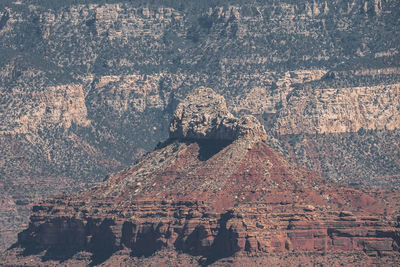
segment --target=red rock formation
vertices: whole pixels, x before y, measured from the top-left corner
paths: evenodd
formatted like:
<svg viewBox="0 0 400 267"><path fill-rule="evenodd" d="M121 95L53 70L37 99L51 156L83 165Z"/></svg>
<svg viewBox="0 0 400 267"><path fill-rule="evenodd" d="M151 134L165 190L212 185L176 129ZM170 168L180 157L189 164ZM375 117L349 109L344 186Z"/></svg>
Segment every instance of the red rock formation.
<svg viewBox="0 0 400 267"><path fill-rule="evenodd" d="M19 234L18 242L2 259L3 265L24 264L29 259L34 266L45 260L49 266L65 262L69 264L149 264L145 259L150 258L156 262L173 265L202 264L230 265L285 264L285 257L295 264L294 257L299 255L310 261L314 258L330 262L334 254L339 257L336 262L350 262L356 258L361 262L375 261L381 264L398 264L400 253L399 196L397 192L365 191L341 187L326 181L309 170L291 164L275 152L262 141L255 141L247 136L242 136L229 143L213 140L169 140L132 167L110 177L107 181L81 193L49 199L34 207L29 228ZM174 260L167 263L165 255Z"/></svg>

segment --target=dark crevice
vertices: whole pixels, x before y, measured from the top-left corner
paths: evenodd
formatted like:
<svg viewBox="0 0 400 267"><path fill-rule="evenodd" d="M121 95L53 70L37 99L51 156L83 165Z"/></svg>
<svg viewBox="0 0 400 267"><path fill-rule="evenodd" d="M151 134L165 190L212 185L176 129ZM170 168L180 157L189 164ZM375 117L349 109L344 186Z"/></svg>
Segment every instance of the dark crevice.
<svg viewBox="0 0 400 267"><path fill-rule="evenodd" d="M229 141L225 140L205 140L203 141L196 141L196 142L199 146L199 152L198 159L201 161L206 161L218 153L233 142L230 139Z"/></svg>
<svg viewBox="0 0 400 267"><path fill-rule="evenodd" d="M152 224L149 224L142 227L136 236L136 241L132 244L131 248L132 248L131 256L138 257L149 257L153 255L156 251L160 250L165 245L160 239L161 235L159 229L161 224L156 227Z"/></svg>
<svg viewBox="0 0 400 267"><path fill-rule="evenodd" d="M8 11L5 11L2 16L0 20L0 31L4 28L8 21L10 17Z"/></svg>
<svg viewBox="0 0 400 267"><path fill-rule="evenodd" d="M174 245L179 250L185 253L196 256L201 256L206 255L208 250L210 248L202 245L202 240L206 238L207 238L208 234L203 225L200 225L195 228L191 234L190 234L185 239L183 234L186 230L187 226L187 224L183 230L182 228L182 232L179 236Z"/></svg>
<svg viewBox="0 0 400 267"><path fill-rule="evenodd" d="M217 236L216 236L213 244L209 250L209 254L205 260L199 263L203 266L207 266L223 258L227 258L232 256L241 249L238 244L238 234L235 230L231 228L227 229L227 223L233 216L233 212L229 211L221 215L219 222L219 230Z"/></svg>
<svg viewBox="0 0 400 267"><path fill-rule="evenodd" d="M101 224L96 230L93 236L89 245L89 248L92 253L92 260L91 265L97 265L107 260L118 248L115 246L116 242L116 238L110 226L116 224L111 220L105 219Z"/></svg>
<svg viewBox="0 0 400 267"><path fill-rule="evenodd" d="M209 235L209 234L203 225L199 225L187 236L185 235L188 225L187 225L179 232L179 236L174 245L177 250L193 256L201 256L198 263L202 266L207 266L219 260L220 259L230 257L240 250L238 243L239 236L237 230L231 227L227 229L227 223L233 216L233 211L228 211L220 216L218 223L217 234L211 245L208 245L207 242L203 242Z"/></svg>

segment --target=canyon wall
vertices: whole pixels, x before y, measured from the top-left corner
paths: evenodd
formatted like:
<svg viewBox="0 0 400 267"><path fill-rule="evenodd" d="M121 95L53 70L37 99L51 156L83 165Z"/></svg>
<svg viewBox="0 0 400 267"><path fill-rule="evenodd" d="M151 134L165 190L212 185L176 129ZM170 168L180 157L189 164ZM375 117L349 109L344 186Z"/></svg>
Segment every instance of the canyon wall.
<svg viewBox="0 0 400 267"><path fill-rule="evenodd" d="M0 4L0 186L1 203L12 203L15 221L2 220L5 229L12 229L14 225L26 226L30 201L63 191L72 191L103 180L108 173L125 168L167 138L169 121L177 104L198 85L212 87L226 98L228 109L234 114L256 115L266 128L271 145L300 164L314 169L329 179L349 184L354 182L365 187L398 187L399 163L399 85L400 59L398 42L400 9L398 1L343 0L327 1L235 1L228 3L221 1L102 1L79 0L66 2L44 1L19 1L3 0ZM14 232L10 235L2 233L3 244L10 244L16 237ZM338 151L336 155L320 151Z"/></svg>

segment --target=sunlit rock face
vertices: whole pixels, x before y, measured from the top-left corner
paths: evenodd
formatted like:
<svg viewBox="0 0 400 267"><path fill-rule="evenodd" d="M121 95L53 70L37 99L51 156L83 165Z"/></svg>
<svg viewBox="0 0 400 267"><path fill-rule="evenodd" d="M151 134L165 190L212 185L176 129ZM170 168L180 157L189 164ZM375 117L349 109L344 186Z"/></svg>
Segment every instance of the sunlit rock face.
<svg viewBox="0 0 400 267"><path fill-rule="evenodd" d="M201 140L216 140L233 141L239 138L249 138L256 141L265 140L266 136L264 128L254 116L244 116L241 118L237 118L232 115L227 108L224 97L215 93L212 89L204 87L199 87L186 97L184 101L179 104L174 114L173 120L170 126L170 138L174 139Z"/></svg>

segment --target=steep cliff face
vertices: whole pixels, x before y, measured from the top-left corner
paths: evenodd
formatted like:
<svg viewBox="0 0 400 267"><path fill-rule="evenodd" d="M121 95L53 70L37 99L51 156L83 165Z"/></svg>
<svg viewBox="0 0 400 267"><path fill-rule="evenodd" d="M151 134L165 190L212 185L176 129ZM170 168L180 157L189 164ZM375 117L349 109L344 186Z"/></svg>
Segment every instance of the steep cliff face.
<svg viewBox="0 0 400 267"><path fill-rule="evenodd" d="M387 85L341 88L324 88L312 87L296 89L287 97L289 104L284 111L281 111L273 129L281 134L315 133L319 134L328 133L337 133L356 132L362 128L365 130L381 130L383 129L391 131L398 129L400 122L399 109L400 111L400 84L391 84Z"/></svg>
<svg viewBox="0 0 400 267"><path fill-rule="evenodd" d="M45 90L41 92L36 92L30 93L22 92L17 88L13 88L15 91L5 97L11 100L7 104L7 112L1 126L3 130L0 134L5 135L10 134L14 135L19 134L36 134L40 130L45 130L42 128L50 128L52 124L67 129L71 127L72 123L86 128L90 123L87 119L87 111L85 103L85 99L81 85L72 85L62 85L49 87ZM23 102L20 102L20 99L12 99L12 94L25 94Z"/></svg>
<svg viewBox="0 0 400 267"><path fill-rule="evenodd" d="M173 138L166 141L136 164L125 170L110 176L106 181L82 192L49 199L34 206L29 227L18 235L18 242L0 258L0 264L7 266L24 264L38 265L44 262L50 266L59 264L74 265L93 265L138 264L146 258L160 265L167 263L163 253L174 255L182 254L193 265L218 265L245 264L255 266L261 262L282 263L286 258L291 260L305 253L311 255L305 263L312 263L314 257L325 261L337 257L332 263L347 262L360 256L360 263L399 264L400 242L399 212L400 201L398 193L375 190L364 191L338 186L326 181L311 171L289 163L265 143L265 131L259 131L260 124L247 125L253 135L236 135L235 131L230 132L216 123L204 124L201 128L205 134L188 137L173 135L176 128L180 129L190 121L188 132L196 133L198 126L196 118L205 114L218 118L222 114L233 121L238 119L223 109L212 109L216 106L224 106L224 99L209 88L198 88L178 106L175 116L184 114L179 122L173 121L170 134ZM197 116L186 116L185 107L196 105ZM168 263L176 265L185 264L170 258ZM225 139L214 139L223 135Z"/></svg>
<svg viewBox="0 0 400 267"><path fill-rule="evenodd" d="M111 1L103 2L83 0L65 2L53 1L17 1L5 0L0 3L0 129L0 183L4 184L0 196L11 195L14 203L81 187L102 180L107 173L123 169L168 136L168 125L178 102L200 85L213 88L226 98L227 108L234 115L256 115L266 127L271 142L297 162L321 172L326 178L349 183L361 178L363 186L389 186L397 183L379 182L385 177L399 177L398 155L386 143L397 143L399 110L398 102L399 72L399 43L395 37L399 35L399 2L362 0L346 1L236 1L228 3L224 1ZM333 148L338 151L346 151L346 157L331 157L320 153L316 161L315 152L301 136L308 133L313 141L323 144L322 149ZM357 143L365 139L374 140L378 148L357 149ZM26 222L28 206L14 206ZM368 162L381 162L384 157L385 166L372 167ZM369 129L361 137L353 138L348 135ZM7 229L18 222L9 222Z"/></svg>

